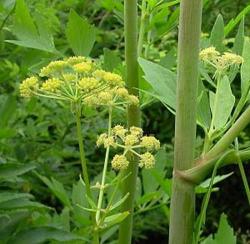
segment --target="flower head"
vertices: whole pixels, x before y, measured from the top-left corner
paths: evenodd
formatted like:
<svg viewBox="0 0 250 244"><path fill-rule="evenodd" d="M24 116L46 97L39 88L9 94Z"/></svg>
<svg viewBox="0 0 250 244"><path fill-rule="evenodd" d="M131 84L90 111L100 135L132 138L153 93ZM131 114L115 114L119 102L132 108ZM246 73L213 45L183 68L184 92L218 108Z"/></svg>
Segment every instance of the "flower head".
<svg viewBox="0 0 250 244"><path fill-rule="evenodd" d="M21 82L20 87L19 86L21 96L26 97L31 97L33 95L32 91L37 89L38 87L38 81L37 77L31 76L33 77L28 78Z"/></svg>
<svg viewBox="0 0 250 244"><path fill-rule="evenodd" d="M117 155L119 154L115 155L111 162L112 168L116 170L120 170L125 169L128 167L129 163L129 162L126 157L125 155Z"/></svg>
<svg viewBox="0 0 250 244"><path fill-rule="evenodd" d="M159 150L160 146L160 142L156 138L152 136L143 136L143 131L141 128L133 126L126 130L122 125L118 125L111 129L110 136L105 133L100 135L97 141L97 146L104 145L105 148L110 147L121 149L124 153L121 155L116 155L112 161L112 167L117 170L122 168L122 161L124 167L129 164L126 157L128 153L136 157L140 160L139 165L140 167L151 168L154 166L155 162L154 155L150 153L150 152Z"/></svg>
<svg viewBox="0 0 250 244"><path fill-rule="evenodd" d="M147 152L143 154L142 153L139 165L139 167L145 167L147 169L153 168L155 164L155 159L154 157L151 153Z"/></svg>

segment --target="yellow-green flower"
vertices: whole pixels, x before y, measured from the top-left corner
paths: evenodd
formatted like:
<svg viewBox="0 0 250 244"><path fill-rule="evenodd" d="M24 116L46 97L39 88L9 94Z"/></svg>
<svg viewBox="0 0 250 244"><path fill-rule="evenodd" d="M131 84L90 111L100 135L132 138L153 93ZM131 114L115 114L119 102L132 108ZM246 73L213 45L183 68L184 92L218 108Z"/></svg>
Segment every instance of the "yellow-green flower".
<svg viewBox="0 0 250 244"><path fill-rule="evenodd" d="M28 78L23 81L22 82L20 85L19 90L20 88L20 95L24 97L31 97L33 95L32 91L37 89L38 87L38 78L33 76L29 78Z"/></svg>
<svg viewBox="0 0 250 244"><path fill-rule="evenodd" d="M140 160L139 167L145 167L147 169L153 168L155 165L155 159L153 155L151 153L147 152L143 154L142 153Z"/></svg>
<svg viewBox="0 0 250 244"><path fill-rule="evenodd" d="M129 163L129 162L126 157L127 156L121 155L116 154L112 160L111 163L113 169L118 170L126 169L128 167Z"/></svg>

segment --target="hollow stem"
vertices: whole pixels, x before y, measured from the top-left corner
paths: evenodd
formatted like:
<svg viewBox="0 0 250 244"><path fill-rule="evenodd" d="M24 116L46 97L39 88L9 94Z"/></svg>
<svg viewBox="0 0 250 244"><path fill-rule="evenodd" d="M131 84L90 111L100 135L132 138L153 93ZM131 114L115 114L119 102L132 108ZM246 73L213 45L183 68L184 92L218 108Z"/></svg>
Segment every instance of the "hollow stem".
<svg viewBox="0 0 250 244"><path fill-rule="evenodd" d="M137 47L138 43L137 39L138 35L137 28L137 0L125 0L124 3L125 45L125 51L126 73L126 84L130 94L139 96L138 89L138 75L137 52ZM124 176L129 175L121 184L122 192L123 197L124 195L129 194L126 200L122 205L121 210L122 212L126 211L130 212L129 216L120 224L119 233L118 244L130 244L132 239L133 216L134 206L134 202L136 187L136 183L138 168L138 162L136 157L130 157L129 159L130 163L127 169L122 172ZM127 117L128 127L132 126L136 126L140 127L140 111L139 106L133 106L128 107L127 113Z"/></svg>
<svg viewBox="0 0 250 244"><path fill-rule="evenodd" d="M185 170L193 167L196 132L196 117L197 93L198 75L199 47L201 28L202 0L182 0L180 7L179 35L178 52L178 61L177 100L175 130L175 146L174 171ZM195 198L195 190L193 185L186 181L181 180L175 173L173 179L171 204L169 240L169 244L192 244L194 220Z"/></svg>

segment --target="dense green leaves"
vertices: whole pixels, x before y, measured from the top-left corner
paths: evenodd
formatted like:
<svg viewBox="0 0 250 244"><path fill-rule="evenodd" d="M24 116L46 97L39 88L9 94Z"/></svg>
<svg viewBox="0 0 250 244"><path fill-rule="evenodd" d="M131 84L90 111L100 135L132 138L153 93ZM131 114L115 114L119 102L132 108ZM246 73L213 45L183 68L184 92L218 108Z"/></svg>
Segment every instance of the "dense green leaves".
<svg viewBox="0 0 250 244"><path fill-rule="evenodd" d="M64 188L62 183L53 178L50 180L44 176L37 174L41 180L45 183L57 198L66 206L71 208L71 204L68 196L67 193Z"/></svg>
<svg viewBox="0 0 250 244"><path fill-rule="evenodd" d="M95 42L96 36L96 32L95 27L89 24L88 20L80 17L75 11L71 10L69 17L69 20L67 25L66 34L69 44L73 51L75 55L89 56L90 53L93 46Z"/></svg>
<svg viewBox="0 0 250 244"><path fill-rule="evenodd" d="M38 227L40 228L36 228L25 230L12 237L8 243L17 244L25 244L29 243L36 244L43 243L48 241L52 241L52 240L60 242L69 241L76 241L78 240L87 241L87 239L78 235L58 229L51 227Z"/></svg>

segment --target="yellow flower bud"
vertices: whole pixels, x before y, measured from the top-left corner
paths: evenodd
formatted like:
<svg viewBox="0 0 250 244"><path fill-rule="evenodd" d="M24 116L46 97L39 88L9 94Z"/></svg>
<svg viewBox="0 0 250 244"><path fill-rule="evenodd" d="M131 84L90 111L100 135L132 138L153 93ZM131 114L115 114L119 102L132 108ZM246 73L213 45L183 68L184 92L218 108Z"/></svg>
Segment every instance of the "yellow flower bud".
<svg viewBox="0 0 250 244"><path fill-rule="evenodd" d="M148 150L159 150L160 146L160 144L159 139L158 141L155 137L151 136L145 136L143 137L142 137L140 145L143 147L144 147Z"/></svg>
<svg viewBox="0 0 250 244"><path fill-rule="evenodd" d="M117 155L119 154L115 155L111 162L112 168L116 170L120 170L125 169L128 167L129 163L129 162L126 157L127 156L121 155Z"/></svg>
<svg viewBox="0 0 250 244"><path fill-rule="evenodd" d="M47 80L42 84L41 90L47 91L50 92L56 92L60 87L62 83L62 81L56 78L52 78Z"/></svg>
<svg viewBox="0 0 250 244"><path fill-rule="evenodd" d="M147 169L153 168L155 164L155 159L154 157L151 153L147 152L143 154L142 153L139 165L139 167L145 167Z"/></svg>
<svg viewBox="0 0 250 244"><path fill-rule="evenodd" d="M20 85L20 88L19 86L21 96L26 97L31 97L32 95L32 90L36 90L38 87L38 80L37 78L33 76L33 77L28 78L23 81Z"/></svg>

